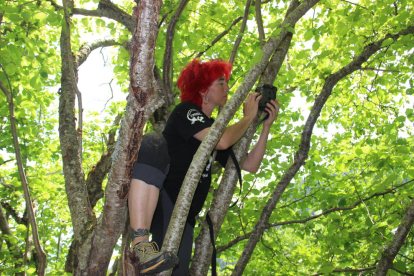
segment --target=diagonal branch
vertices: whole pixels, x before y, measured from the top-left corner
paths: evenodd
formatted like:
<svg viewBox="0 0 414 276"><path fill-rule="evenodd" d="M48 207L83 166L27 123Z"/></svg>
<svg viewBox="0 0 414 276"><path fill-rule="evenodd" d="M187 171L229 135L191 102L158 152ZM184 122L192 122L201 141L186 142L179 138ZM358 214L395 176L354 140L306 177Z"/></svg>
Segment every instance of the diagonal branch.
<svg viewBox="0 0 414 276"><path fill-rule="evenodd" d="M237 172L233 163L229 161L226 167L226 170L218 189L217 194L214 198L209 212L214 226L214 236L217 237L231 201L235 188L238 179ZM200 233L196 240L196 247L191 269L193 275L205 275L208 269L210 259L212 252L212 248L208 229L204 227ZM244 164L243 163L250 145L252 138L256 131L258 120L256 119L248 129L243 137L233 148L240 165ZM275 49L280 47L284 47L285 42L281 42L276 40L276 44L272 50L267 50L267 46L263 48L263 53L273 54L273 64L272 70L278 72L282 65L284 58L284 51L278 51L274 55ZM290 14L291 10L289 9L286 15L287 18ZM273 83L274 79L268 79L269 83ZM268 57L263 59L267 63ZM265 80L269 75L264 75ZM274 40L270 40L269 44ZM290 48L288 44L286 48ZM275 56L279 56L279 58L275 58ZM266 51L273 51L271 53Z"/></svg>
<svg viewBox="0 0 414 276"><path fill-rule="evenodd" d="M170 106L174 104L174 100L172 92L172 68L173 60L172 56L173 52L173 43L175 32L175 28L178 21L183 11L189 0L181 0L178 7L173 16L168 26L166 34L166 43L163 62L163 77L166 95L167 97L167 106Z"/></svg>
<svg viewBox="0 0 414 276"><path fill-rule="evenodd" d="M334 270L330 273L345 272L360 272L367 271L375 269L375 266L372 267L351 269L352 268L346 269L342 269ZM310 275L311 276L316 276L325 275L325 273L319 273Z"/></svg>
<svg viewBox="0 0 414 276"><path fill-rule="evenodd" d="M357 201L354 204L347 207L337 207L326 210L317 215L314 215L303 219L297 220L292 220L280 222L269 224L266 227L266 229L274 227L292 224L296 224L303 223L313 220L326 215L333 212L344 211L352 210L362 203L370 200L376 197L383 196L383 195L395 192L398 189L410 183L414 182L414 180L410 180L395 187L386 191L380 193L376 193L370 196ZM217 251L221 252L231 247L241 241L247 239L251 236L252 232L249 232L242 236L240 236L231 241L227 244L219 247Z"/></svg>
<svg viewBox="0 0 414 276"><path fill-rule="evenodd" d="M76 56L75 64L76 68L77 68L85 62L90 53L94 50L101 47L115 46L119 46L121 45L125 47L127 46L126 43L122 43L118 42L114 39L100 39L90 43L86 43L81 46Z"/></svg>
<svg viewBox="0 0 414 276"><path fill-rule="evenodd" d="M246 26L248 18L249 10L251 4L251 0L247 0L245 7L243 18L243 19L238 36L233 46L233 48L229 59L229 63L233 64L238 48L240 44L245 31Z"/></svg>
<svg viewBox="0 0 414 276"><path fill-rule="evenodd" d="M405 211L403 218L394 235L389 245L387 245L383 253L375 271L374 275L378 276L381 275L387 275L387 271L391 268L395 257L402 246L410 230L414 223L414 198L410 205Z"/></svg>
<svg viewBox="0 0 414 276"><path fill-rule="evenodd" d="M414 26L411 26L395 35L389 34L379 41L367 45L361 53L352 60L349 64L327 77L321 92L316 99L309 116L305 124L301 139L301 143L298 150L295 155L293 163L280 180L267 203L262 213L242 254L237 263L232 275L240 275L244 269L259 239L266 227L271 214L286 188L294 176L304 163L308 156L313 128L319 116L322 109L332 92L333 87L341 80L353 72L360 69L362 64L366 62L372 55L382 48L381 46L384 41L389 38L397 40L400 36L410 34L414 32ZM305 0L299 7L306 3Z"/></svg>
<svg viewBox="0 0 414 276"><path fill-rule="evenodd" d="M262 17L261 10L261 2L259 1L255 1L256 20L257 25L258 29L260 43L261 47L264 45L265 41L265 35L264 30Z"/></svg>
<svg viewBox="0 0 414 276"><path fill-rule="evenodd" d="M98 9L94 10L89 10L80 8L76 8L72 7L71 13L75 15L79 15L97 17L105 17L114 20L123 25L132 33L135 27L135 21L130 14L127 13L114 4L109 0L101 0L98 5ZM58 11L64 8L58 4L55 0L45 0L50 2L57 12Z"/></svg>
<svg viewBox="0 0 414 276"><path fill-rule="evenodd" d="M103 181L110 169L112 160L112 155L114 151L116 142L115 137L116 133L115 129L119 124L123 114L118 114L116 117L108 134L108 138L106 141L107 150L102 154L100 160L93 166L89 172L86 180L86 184L88 189L88 194L92 209L96 205L97 201L103 197L104 193L102 186Z"/></svg>
<svg viewBox="0 0 414 276"><path fill-rule="evenodd" d="M26 225L26 227L28 223L27 212L27 207L23 216L24 217L20 217L16 210L8 203L3 201L0 201L0 203L7 212L7 213L11 215L16 222L16 223Z"/></svg>
<svg viewBox="0 0 414 276"><path fill-rule="evenodd" d="M238 17L232 22L228 29L227 29L221 33L214 39L212 40L211 45L208 45L206 49L201 52L198 53L195 58L199 58L207 51L217 43L223 37L232 29L232 27L236 25L239 21L243 19L242 17Z"/></svg>
<svg viewBox="0 0 414 276"><path fill-rule="evenodd" d="M10 92L0 79L0 88L6 96L8 104L9 110L10 120L10 124L13 138L13 142L18 169L20 179L24 193L25 200L27 209L28 209L29 221L32 228L32 233L36 250L38 254L39 262L37 273L40 275L45 275L46 265L47 259L45 252L44 252L39 239L38 231L35 214L34 214L30 192L26 177L25 171L24 171L19 142L14 111L15 109L13 100L13 96L12 92Z"/></svg>

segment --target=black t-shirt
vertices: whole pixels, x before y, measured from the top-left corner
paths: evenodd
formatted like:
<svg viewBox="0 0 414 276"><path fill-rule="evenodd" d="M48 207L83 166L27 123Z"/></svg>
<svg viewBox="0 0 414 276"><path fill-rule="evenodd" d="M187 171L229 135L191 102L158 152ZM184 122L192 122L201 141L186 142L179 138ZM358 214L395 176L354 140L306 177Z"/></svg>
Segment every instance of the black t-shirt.
<svg viewBox="0 0 414 276"><path fill-rule="evenodd" d="M164 183L164 188L175 205L179 192L189 167L196 152L202 142L193 137L193 136L202 130L209 127L213 124L214 120L207 117L198 106L190 102L183 102L177 105L169 117L164 130L163 135L167 142L169 155L171 159L171 163L169 172ZM191 225L195 226L195 218L201 210L207 196L211 182L211 178L212 156L211 156L203 172L200 180L196 189L187 220ZM217 151L216 161L217 159L224 167L228 158L230 149L223 151Z"/></svg>

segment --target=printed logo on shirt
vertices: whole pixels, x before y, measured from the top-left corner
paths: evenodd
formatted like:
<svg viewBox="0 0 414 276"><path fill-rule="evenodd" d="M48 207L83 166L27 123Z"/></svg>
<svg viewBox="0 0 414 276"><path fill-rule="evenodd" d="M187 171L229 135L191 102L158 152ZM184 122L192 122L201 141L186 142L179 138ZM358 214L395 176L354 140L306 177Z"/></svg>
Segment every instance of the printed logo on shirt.
<svg viewBox="0 0 414 276"><path fill-rule="evenodd" d="M190 123L193 124L198 121L204 123L204 118L200 112L195 109L190 109L187 114L187 119L192 122Z"/></svg>

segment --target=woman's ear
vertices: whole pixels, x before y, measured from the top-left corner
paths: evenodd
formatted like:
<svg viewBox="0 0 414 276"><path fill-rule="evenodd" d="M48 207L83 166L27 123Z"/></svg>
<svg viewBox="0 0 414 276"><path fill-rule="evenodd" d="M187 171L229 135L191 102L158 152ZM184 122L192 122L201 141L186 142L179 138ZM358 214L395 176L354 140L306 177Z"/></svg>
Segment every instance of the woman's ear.
<svg viewBox="0 0 414 276"><path fill-rule="evenodd" d="M202 98L203 97L207 96L207 95L209 91L209 89L204 90L206 91L201 91L199 92Z"/></svg>

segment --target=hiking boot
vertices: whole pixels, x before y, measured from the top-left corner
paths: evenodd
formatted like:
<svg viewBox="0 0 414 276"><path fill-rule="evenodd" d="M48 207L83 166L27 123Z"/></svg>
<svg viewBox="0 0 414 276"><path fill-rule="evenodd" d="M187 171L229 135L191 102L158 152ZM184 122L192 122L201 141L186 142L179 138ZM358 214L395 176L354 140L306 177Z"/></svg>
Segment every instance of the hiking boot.
<svg viewBox="0 0 414 276"><path fill-rule="evenodd" d="M141 275L145 275L162 272L162 271L167 270L173 267L178 264L178 257L170 251L164 252L160 252L156 243L154 242L149 243L146 239L138 243L133 247L133 249L139 257L140 271Z"/></svg>

